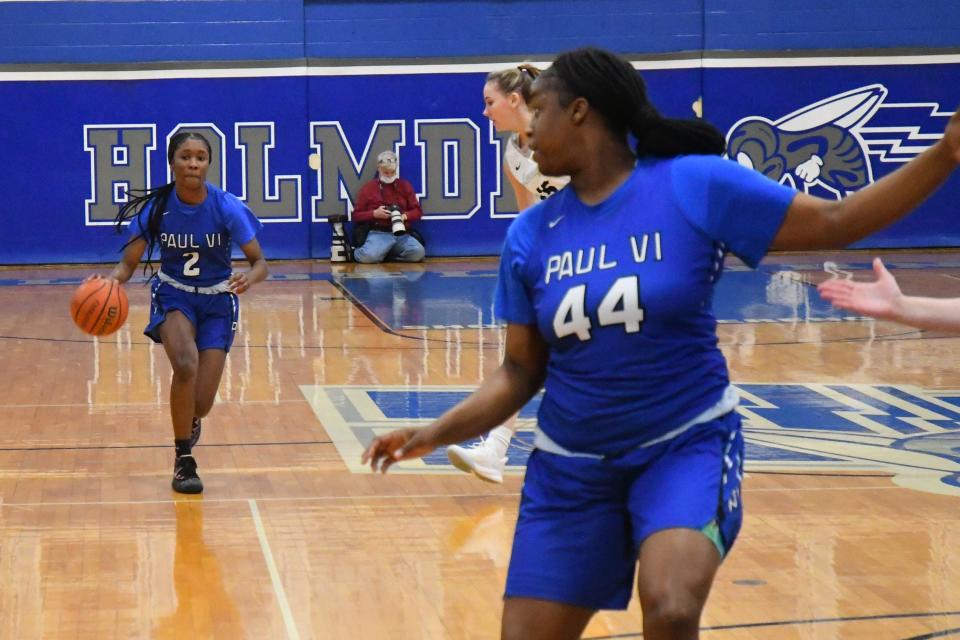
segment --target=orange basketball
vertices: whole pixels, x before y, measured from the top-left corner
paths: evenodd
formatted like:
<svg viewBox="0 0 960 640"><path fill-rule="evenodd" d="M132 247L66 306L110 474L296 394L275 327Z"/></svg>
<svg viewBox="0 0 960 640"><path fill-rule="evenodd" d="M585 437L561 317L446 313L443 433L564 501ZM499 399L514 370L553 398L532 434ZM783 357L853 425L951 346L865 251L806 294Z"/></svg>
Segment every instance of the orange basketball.
<svg viewBox="0 0 960 640"><path fill-rule="evenodd" d="M75 323L82 331L95 336L109 335L121 327L126 320L129 306L127 296L124 290L114 279L98 278L82 283L71 299L71 315Z"/></svg>

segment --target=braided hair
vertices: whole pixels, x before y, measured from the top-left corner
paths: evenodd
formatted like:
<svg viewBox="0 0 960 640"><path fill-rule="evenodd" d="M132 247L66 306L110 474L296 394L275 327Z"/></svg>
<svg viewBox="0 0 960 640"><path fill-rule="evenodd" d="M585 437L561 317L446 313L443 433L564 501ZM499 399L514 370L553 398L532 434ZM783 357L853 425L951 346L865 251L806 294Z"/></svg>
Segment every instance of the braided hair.
<svg viewBox="0 0 960 640"><path fill-rule="evenodd" d="M582 48L562 53L541 76L541 81L549 82L557 89L560 105L566 107L577 97L584 97L593 109L597 110L611 131L618 134L631 134L637 139L636 154L640 157L668 158L692 154L721 155L725 149L725 138L715 127L701 120L668 118L661 116L647 96L646 86L642 78L629 62L610 52L595 48Z"/></svg>
<svg viewBox="0 0 960 640"><path fill-rule="evenodd" d="M149 242L143 269L144 275L150 268L150 280L157 274L152 264L153 251L159 246L160 226L163 213L166 209L169 198L175 187L175 182L170 182L158 187L141 190L129 189L130 198L119 210L113 222L118 233L123 233L123 224L133 219L146 208L150 207L147 223L147 230L134 236L123 245L121 252L134 242L142 238ZM167 152L168 164L172 164L177 150L188 140L199 140L207 147L208 157L212 154L211 146L204 136L195 132L180 132L171 137Z"/></svg>

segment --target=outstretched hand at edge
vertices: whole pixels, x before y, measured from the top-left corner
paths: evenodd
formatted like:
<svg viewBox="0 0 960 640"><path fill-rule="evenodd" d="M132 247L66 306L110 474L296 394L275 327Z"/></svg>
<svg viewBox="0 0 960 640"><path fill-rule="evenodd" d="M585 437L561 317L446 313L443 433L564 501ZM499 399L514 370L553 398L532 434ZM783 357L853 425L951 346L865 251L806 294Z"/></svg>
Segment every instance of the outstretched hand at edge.
<svg viewBox="0 0 960 640"><path fill-rule="evenodd" d="M895 279L883 264L880 258L874 258L872 268L877 279L873 282L855 282L851 280L832 278L825 281L817 287L821 296L835 307L852 311L859 314L882 319L897 319L899 304L903 296Z"/></svg>

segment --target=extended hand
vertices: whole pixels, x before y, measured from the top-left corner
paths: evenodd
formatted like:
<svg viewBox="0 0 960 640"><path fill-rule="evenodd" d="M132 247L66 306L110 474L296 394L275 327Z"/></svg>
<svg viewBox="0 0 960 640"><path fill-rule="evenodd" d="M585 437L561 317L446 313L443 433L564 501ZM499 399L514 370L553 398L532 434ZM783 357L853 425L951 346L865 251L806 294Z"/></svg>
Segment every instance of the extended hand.
<svg viewBox="0 0 960 640"><path fill-rule="evenodd" d="M370 463L372 470L385 473L390 466L398 461L421 457L433 451L436 447L426 435L427 429L400 429L380 436L374 439L363 454L361 460L362 464Z"/></svg>
<svg viewBox="0 0 960 640"><path fill-rule="evenodd" d="M879 257L873 260L873 269L877 280L873 282L856 282L849 280L834 278L828 279L818 286L819 294L836 307L849 310L860 314L883 319L892 319L897 312L897 306L903 295L895 279L885 267Z"/></svg>

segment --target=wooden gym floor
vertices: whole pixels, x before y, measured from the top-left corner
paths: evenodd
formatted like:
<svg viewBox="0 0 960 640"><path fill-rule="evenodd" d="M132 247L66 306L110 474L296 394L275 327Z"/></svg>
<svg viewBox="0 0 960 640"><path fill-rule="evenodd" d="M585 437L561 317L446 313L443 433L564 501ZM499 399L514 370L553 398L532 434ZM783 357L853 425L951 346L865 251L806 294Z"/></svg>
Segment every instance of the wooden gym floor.
<svg viewBox="0 0 960 640"><path fill-rule="evenodd" d="M433 260L416 267L274 263L273 278L243 297L242 325L196 454L207 491L197 498L171 492L172 446L167 406L169 367L162 350L142 336L148 310L148 289L130 283L131 317L118 334L96 341L74 329L67 312L71 291L91 268L5 269L0 275L0 638L440 639L497 637L503 585L530 432L522 432L510 454L510 475L500 487L452 470L442 451L384 477L359 467L359 454L373 434L401 425L423 424L459 399L500 362L503 334L490 317L496 264L493 260ZM960 373L956 369L958 338L855 318L828 309L813 290L827 258L865 278L870 253L771 256L755 273L733 264L716 292L720 339L743 399L749 458L745 483L746 522L737 546L719 574L703 619L703 639L908 639L960 637ZM960 252L886 254L906 292L960 297ZM628 611L599 613L587 629L586 638L641 638L636 597ZM528 430L535 414L536 399L520 416Z"/></svg>

